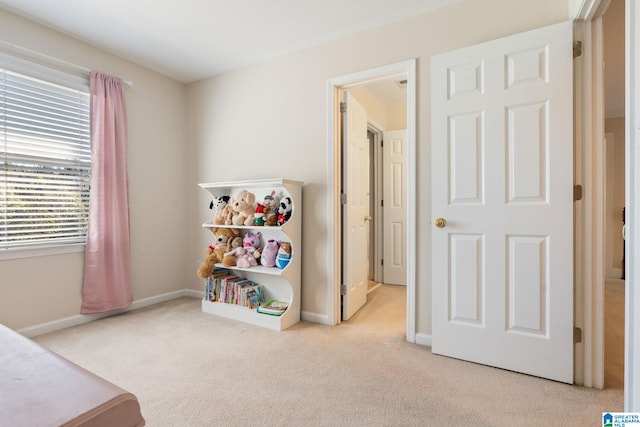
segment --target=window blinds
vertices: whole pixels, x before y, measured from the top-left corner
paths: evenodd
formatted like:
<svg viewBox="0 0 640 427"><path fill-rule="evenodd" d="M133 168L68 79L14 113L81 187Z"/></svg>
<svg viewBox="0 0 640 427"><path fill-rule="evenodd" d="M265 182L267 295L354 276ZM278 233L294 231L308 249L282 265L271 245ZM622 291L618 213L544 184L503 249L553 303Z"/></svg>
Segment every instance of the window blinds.
<svg viewBox="0 0 640 427"><path fill-rule="evenodd" d="M90 174L90 137L88 84L82 89L49 82L4 67L0 56L0 249L48 244L81 243L85 241L87 220Z"/></svg>

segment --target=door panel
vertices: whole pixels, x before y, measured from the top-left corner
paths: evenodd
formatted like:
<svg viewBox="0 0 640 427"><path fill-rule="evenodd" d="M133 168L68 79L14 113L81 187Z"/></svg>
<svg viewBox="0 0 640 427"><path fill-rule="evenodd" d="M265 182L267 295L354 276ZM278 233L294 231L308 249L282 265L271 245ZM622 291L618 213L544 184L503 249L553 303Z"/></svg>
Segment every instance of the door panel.
<svg viewBox="0 0 640 427"><path fill-rule="evenodd" d="M343 320L347 320L354 314L366 303L368 287L368 232L369 226L366 219L369 215L369 142L367 136L367 112L360 104L348 91L344 91L343 96L345 108L343 115L343 190L346 195L346 203L343 207L343 230L347 232L343 237L343 283L346 289L343 299Z"/></svg>
<svg viewBox="0 0 640 427"><path fill-rule="evenodd" d="M383 280L384 284L406 285L406 227L407 209L406 199L406 148L407 134L406 130L384 131L383 138L383 224L384 233L383 256Z"/></svg>
<svg viewBox="0 0 640 427"><path fill-rule="evenodd" d="M562 23L432 57L432 225L439 216L446 221L443 228L432 227L432 266L433 352L462 359L570 383L573 379L573 193L572 24Z"/></svg>

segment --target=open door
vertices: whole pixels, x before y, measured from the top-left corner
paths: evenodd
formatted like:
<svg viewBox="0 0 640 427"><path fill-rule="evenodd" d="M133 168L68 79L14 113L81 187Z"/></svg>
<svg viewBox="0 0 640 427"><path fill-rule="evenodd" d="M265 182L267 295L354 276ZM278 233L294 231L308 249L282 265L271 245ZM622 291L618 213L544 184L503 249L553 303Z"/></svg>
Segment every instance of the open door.
<svg viewBox="0 0 640 427"><path fill-rule="evenodd" d="M433 352L444 355L569 383L573 382L573 185L572 23L562 23L436 56L432 60L432 268Z"/></svg>
<svg viewBox="0 0 640 427"><path fill-rule="evenodd" d="M342 176L343 196L343 206L342 213L343 219L342 272L343 276L342 315L343 320L347 320L361 308L366 302L368 286L368 233L370 217L369 208L369 142L367 136L367 112L348 91L344 91L341 108L343 120L342 142L343 152L343 172Z"/></svg>
<svg viewBox="0 0 640 427"><path fill-rule="evenodd" d="M407 177L406 167L407 163L406 149L407 145L407 130L384 131L383 158L383 193L384 197L383 212L384 231L383 258L384 262L383 269L383 284L406 285L407 271L407 256L406 252L407 242L407 203L406 199Z"/></svg>

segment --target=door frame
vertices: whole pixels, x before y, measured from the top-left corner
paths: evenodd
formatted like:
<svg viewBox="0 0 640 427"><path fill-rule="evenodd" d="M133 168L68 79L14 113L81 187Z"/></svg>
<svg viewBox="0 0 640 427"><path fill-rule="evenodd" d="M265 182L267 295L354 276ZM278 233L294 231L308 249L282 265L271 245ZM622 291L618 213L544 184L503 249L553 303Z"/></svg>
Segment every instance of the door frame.
<svg viewBox="0 0 640 427"><path fill-rule="evenodd" d="M327 295L328 312L332 326L340 323L340 309L341 261L342 257L341 250L342 227L339 220L341 207L340 201L341 181L340 175L342 158L340 148L339 91L351 87L398 76L405 76L407 80L407 198L407 300L406 340L415 344L416 304L415 292L416 288L416 239L416 221L415 217L416 203L416 59L407 60L345 75L333 78L328 81L328 120L327 187L328 197L327 216L328 220L327 239L327 253L329 281L333 295Z"/></svg>
<svg viewBox="0 0 640 427"><path fill-rule="evenodd" d="M383 157L380 145L383 138L384 128L369 118L368 123L368 131L374 135L372 154L374 166L373 168L374 172L372 179L374 180L373 202L374 208L372 211L374 232L373 237L374 253L372 254L374 265L374 281L379 282L383 282L383 267L381 263L383 256L383 211L380 203L383 195L383 176L382 172L383 168Z"/></svg>
<svg viewBox="0 0 640 427"><path fill-rule="evenodd" d="M624 410L628 412L640 412L640 339L636 338L640 330L640 317L635 308L640 309L640 291L637 287L640 271L633 261L640 246L640 227L636 228L632 226L640 217L636 212L640 201L640 174L633 165L640 164L640 150L636 149L636 143L640 143L640 136L635 132L640 126L640 83L635 75L640 69L640 7L634 0L625 0L626 47L625 58L625 104L626 127L625 144L625 195L627 234L625 257L628 261L625 266L625 337ZM601 18L611 0L578 0L572 16L576 25L576 39L583 42L583 54L580 61L576 61L576 114L575 118L576 140L576 152L583 151L591 157L601 151L602 138L596 138L598 130L592 126L604 126L604 113L601 107L593 106L602 102L603 82L599 76L603 69L597 64L602 57L602 45ZM583 278L582 296L580 286L576 286L576 300L582 302L583 325L590 326L583 331L582 360L576 362L576 382L594 388L601 379L603 385L604 379L604 352L603 309L604 305L603 284L597 275L594 280L593 271L583 267L590 264L604 265L604 258L601 252L590 258L583 253L581 258L576 258L576 274L582 270L587 276ZM600 196L598 181L604 177L592 177L592 166L583 160L583 175L596 182L595 186L585 187L585 196L589 195L590 199L585 198L583 212L587 214L595 210L594 201ZM582 226L581 236L584 241L604 245L603 234ZM578 107L582 107L582 114L578 114ZM577 315L576 324L581 324ZM581 242L576 240L576 248Z"/></svg>

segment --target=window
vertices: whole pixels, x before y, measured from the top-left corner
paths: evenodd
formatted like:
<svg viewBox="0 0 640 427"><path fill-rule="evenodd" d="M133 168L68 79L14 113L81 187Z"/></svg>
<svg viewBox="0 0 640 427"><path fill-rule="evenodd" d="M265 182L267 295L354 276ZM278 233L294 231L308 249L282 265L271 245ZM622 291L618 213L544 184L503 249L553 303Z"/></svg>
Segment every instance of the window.
<svg viewBox="0 0 640 427"><path fill-rule="evenodd" d="M90 173L90 140L88 79L71 76L0 53L0 251L16 248L25 248L85 242L88 212Z"/></svg>

